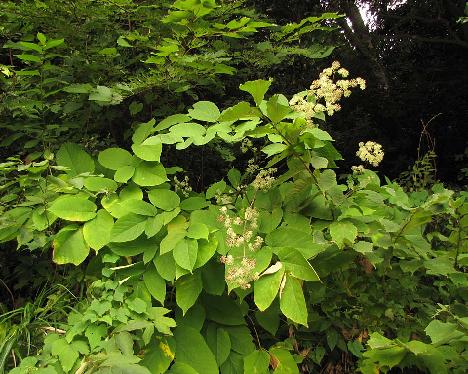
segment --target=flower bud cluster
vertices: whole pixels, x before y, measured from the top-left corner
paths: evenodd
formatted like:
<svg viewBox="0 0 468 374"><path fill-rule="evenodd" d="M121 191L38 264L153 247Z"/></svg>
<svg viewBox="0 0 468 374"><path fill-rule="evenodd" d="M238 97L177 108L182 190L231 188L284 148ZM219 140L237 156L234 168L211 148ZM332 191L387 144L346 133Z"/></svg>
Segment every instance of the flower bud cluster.
<svg viewBox="0 0 468 374"><path fill-rule="evenodd" d="M250 150L256 151L254 150L256 150L254 146L253 148L253 144L251 140L247 138L246 138L241 142L241 146L240 149L242 153L246 153Z"/></svg>
<svg viewBox="0 0 468 374"><path fill-rule="evenodd" d="M252 183L252 186L257 190L264 191L268 191L273 185L276 179L272 176L277 170L276 168L268 168L270 169L265 169L260 171L257 175L255 179Z"/></svg>
<svg viewBox="0 0 468 374"><path fill-rule="evenodd" d="M362 165L358 165L360 166L352 166L351 168L353 173L358 174L363 174L365 170L365 167Z"/></svg>
<svg viewBox="0 0 468 374"><path fill-rule="evenodd" d="M251 282L257 280L259 277L259 273L255 271L256 261L254 258L243 257L237 261L233 260L233 264L227 264L227 271L225 276L225 280L243 289L247 289L251 288Z"/></svg>
<svg viewBox="0 0 468 374"><path fill-rule="evenodd" d="M188 197L190 193L191 191L192 193L192 188L189 184L189 177L187 176L184 177L184 180L181 181L180 182L176 176L174 178L175 190L176 192L179 191L186 197Z"/></svg>
<svg viewBox="0 0 468 374"><path fill-rule="evenodd" d="M367 87L365 80L361 78L349 79L340 79L333 81L336 75L342 78L347 78L350 74L344 67L343 69L338 61L334 61L330 67L323 70L320 74L318 79L313 81L310 87L309 91L294 96L291 100L289 104L295 111L304 113L307 121L310 125L313 125L313 118L318 114L325 112L330 116L341 109L339 102L342 98L350 96L352 88L359 87L363 90Z"/></svg>
<svg viewBox="0 0 468 374"><path fill-rule="evenodd" d="M244 171L248 174L254 174L259 168L258 163L257 165L255 159L253 159L253 158L248 160L248 164L246 170Z"/></svg>
<svg viewBox="0 0 468 374"><path fill-rule="evenodd" d="M375 142L371 141L367 141L366 143L362 142L359 143L359 148L356 154L361 160L366 162L370 164L375 167L377 167L383 159L384 153L381 145Z"/></svg>

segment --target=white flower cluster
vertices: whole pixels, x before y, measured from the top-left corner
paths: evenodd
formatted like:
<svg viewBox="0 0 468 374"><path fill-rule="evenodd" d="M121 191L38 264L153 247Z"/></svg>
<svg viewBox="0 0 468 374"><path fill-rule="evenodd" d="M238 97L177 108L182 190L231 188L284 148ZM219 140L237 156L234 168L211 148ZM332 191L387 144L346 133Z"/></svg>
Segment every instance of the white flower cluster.
<svg viewBox="0 0 468 374"><path fill-rule="evenodd" d="M226 207L222 207L218 219L224 226L226 230L226 242L227 246L232 248L239 247L243 247L243 255L237 258L230 254L221 257L220 261L227 266L226 281L237 284L240 287L245 289L250 288L250 282L258 278L258 274L254 272L256 264L255 259L249 258L246 254L246 249L253 251L260 249L263 243L263 238L259 236L253 236L258 226L258 211L252 207L247 207L241 217L238 216L234 217L229 216L228 212Z"/></svg>
<svg viewBox="0 0 468 374"><path fill-rule="evenodd" d="M189 177L187 176L184 177L184 180L181 181L180 182L176 176L174 178L175 190L176 192L179 191L186 197L188 197L190 193L191 191L192 193L192 188L189 184Z"/></svg>
<svg viewBox="0 0 468 374"><path fill-rule="evenodd" d="M358 165L360 166L352 166L351 168L353 173L358 174L363 174L365 170L365 167L362 165Z"/></svg>
<svg viewBox="0 0 468 374"><path fill-rule="evenodd" d="M377 167L383 159L384 153L381 145L375 142L371 141L367 141L366 143L362 142L359 143L359 148L356 154L361 160L366 162L370 164L375 167Z"/></svg>
<svg viewBox="0 0 468 374"><path fill-rule="evenodd" d="M339 79L334 81L335 75L345 78L349 77L349 73L344 67L343 69L338 61L334 61L330 67L323 70L320 74L318 79L313 81L308 92L295 95L291 100L289 104L296 112L303 112L308 123L313 126L313 117L320 113L326 112L330 116L341 109L339 102L343 96L348 97L351 93L351 89L359 86L362 90L366 88L366 84L365 80L361 78L349 79Z"/></svg>
<svg viewBox="0 0 468 374"><path fill-rule="evenodd" d="M268 191L273 185L275 181L275 179L272 175L278 170L275 168L268 168L270 169L265 169L260 171L252 183L252 186L257 190L264 191Z"/></svg>

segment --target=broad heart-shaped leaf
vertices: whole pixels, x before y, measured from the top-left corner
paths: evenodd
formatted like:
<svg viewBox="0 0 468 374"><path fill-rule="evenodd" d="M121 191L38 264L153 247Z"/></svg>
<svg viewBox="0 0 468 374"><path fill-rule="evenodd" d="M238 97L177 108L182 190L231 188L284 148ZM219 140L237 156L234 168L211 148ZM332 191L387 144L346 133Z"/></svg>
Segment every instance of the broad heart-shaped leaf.
<svg viewBox="0 0 468 374"><path fill-rule="evenodd" d="M244 357L244 374L269 374L269 369L270 358L269 354L265 351L261 350L257 350Z"/></svg>
<svg viewBox="0 0 468 374"><path fill-rule="evenodd" d="M219 372L215 357L202 336L197 330L191 327L183 325L179 325L174 331L174 335L176 342L176 363L181 363L186 364L195 369L198 373L209 374L218 374Z"/></svg>
<svg viewBox="0 0 468 374"><path fill-rule="evenodd" d="M261 277L254 284L254 300L256 304L260 311L264 311L269 307L276 297L278 293L280 286L284 273L284 267L283 267L273 274L266 275Z"/></svg>
<svg viewBox="0 0 468 374"><path fill-rule="evenodd" d="M182 309L184 316L188 309L192 307L195 303L202 290L202 279L200 270L195 272L195 273L186 275L178 279L175 284L176 288L176 302L178 306Z"/></svg>
<svg viewBox="0 0 468 374"><path fill-rule="evenodd" d="M220 112L217 106L213 102L207 101L201 101L193 104L193 109L189 109L188 113L191 118L198 120L208 122L216 122L216 121L220 115Z"/></svg>
<svg viewBox="0 0 468 374"><path fill-rule="evenodd" d="M141 159L147 161L155 161L159 162L162 151L162 144L161 140L159 136L152 136L143 141L141 144L133 144L132 149L137 157L138 156Z"/></svg>
<svg viewBox="0 0 468 374"><path fill-rule="evenodd" d="M292 354L286 349L277 347L274 347L269 350L271 356L270 361L273 365L275 374L299 374L299 370Z"/></svg>
<svg viewBox="0 0 468 374"><path fill-rule="evenodd" d="M148 192L148 197L151 203L155 206L162 209L167 211L172 210L179 206L180 200L179 196L173 191L166 189L154 189Z"/></svg>
<svg viewBox="0 0 468 374"><path fill-rule="evenodd" d="M92 220L85 223L83 227L83 234L86 241L88 245L92 248L97 251L109 243L111 236L111 232L114 222L112 216L104 209L100 209L97 213L96 217Z"/></svg>
<svg viewBox="0 0 468 374"><path fill-rule="evenodd" d="M229 335L227 331L220 327L218 327L214 324L210 324L206 332L206 341L211 350L215 356L218 366L220 366L225 362L229 355L231 350L231 343Z"/></svg>
<svg viewBox="0 0 468 374"><path fill-rule="evenodd" d="M52 203L48 210L55 215L60 218L70 221L87 221L93 219L96 215L96 211L97 207L94 203L82 197L72 196L65 196L59 198Z"/></svg>
<svg viewBox="0 0 468 374"><path fill-rule="evenodd" d="M67 167L68 169L67 174L74 176L79 174L88 172L93 173L95 169L95 165L93 160L90 155L83 150L79 145L72 143L66 143L62 145L57 153L56 160L57 158L57 165Z"/></svg>
<svg viewBox="0 0 468 374"><path fill-rule="evenodd" d="M257 106L259 106L264 98L265 93L267 92L272 82L271 80L255 80L253 81L249 81L242 84L239 87L240 90L245 91L251 94Z"/></svg>
<svg viewBox="0 0 468 374"><path fill-rule="evenodd" d="M345 221L340 221L338 222L333 222L329 227L330 233L332 240L339 246L337 247L343 248L347 244L351 245L355 242L358 232L356 227L351 222Z"/></svg>
<svg viewBox="0 0 468 374"><path fill-rule="evenodd" d="M117 170L120 168L134 164L134 159L132 155L128 151L121 148L112 147L106 149L98 154L98 159L99 163L103 166L109 169L113 170Z"/></svg>
<svg viewBox="0 0 468 374"><path fill-rule="evenodd" d="M293 321L302 325L307 326L308 313L302 288L301 284L299 280L291 276L287 275L286 278L286 282L282 293L280 296L280 308L284 315Z"/></svg>
<svg viewBox="0 0 468 374"><path fill-rule="evenodd" d="M144 186L154 186L162 184L168 180L165 168L160 164L156 164L148 162L143 162L139 165L138 165L133 176L133 180L137 185Z"/></svg>
<svg viewBox="0 0 468 374"><path fill-rule="evenodd" d="M273 95L267 103L267 116L274 124L278 123L286 117L291 111L286 98L281 95Z"/></svg>
<svg viewBox="0 0 468 374"><path fill-rule="evenodd" d="M179 241L175 247L173 251L173 255L177 265L181 267L190 271L193 269L197 259L198 249L198 242L193 239L184 239Z"/></svg>
<svg viewBox="0 0 468 374"><path fill-rule="evenodd" d="M126 242L131 241L137 238L144 232L146 223L147 217L131 213L123 217L118 219L115 223L111 231L111 242Z"/></svg>
<svg viewBox="0 0 468 374"><path fill-rule="evenodd" d="M158 301L164 306L164 302L166 295L166 282L161 276L158 272L153 264L150 264L146 269L143 275L143 279L146 286L151 295Z"/></svg>
<svg viewBox="0 0 468 374"><path fill-rule="evenodd" d="M82 228L77 229L76 225L71 225L65 227L57 233L53 241L53 259L56 264L66 264L70 263L75 265L79 265L85 260L89 253L89 247L84 240Z"/></svg>

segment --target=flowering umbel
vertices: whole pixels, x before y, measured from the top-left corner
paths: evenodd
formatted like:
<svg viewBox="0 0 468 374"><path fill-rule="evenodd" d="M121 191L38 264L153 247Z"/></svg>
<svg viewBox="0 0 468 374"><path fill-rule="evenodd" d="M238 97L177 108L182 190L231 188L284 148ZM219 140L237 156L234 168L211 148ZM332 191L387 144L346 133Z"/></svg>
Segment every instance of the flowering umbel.
<svg viewBox="0 0 468 374"><path fill-rule="evenodd" d="M359 148L356 154L361 160L370 164L375 167L377 167L383 159L384 153L381 145L375 142L371 141L367 141L366 143L362 142L359 143Z"/></svg>
<svg viewBox="0 0 468 374"><path fill-rule="evenodd" d="M339 102L342 98L350 96L351 92L351 88L360 87L362 90L366 88L366 84L365 80L361 78L347 79L337 79L335 82L335 77L347 78L350 74L344 67L343 69L338 61L334 61L330 67L323 70L320 74L318 79L313 81L309 90L295 95L290 101L289 104L295 111L304 113L307 121L310 125L313 125L313 118L320 114L325 112L330 116L341 109Z"/></svg>

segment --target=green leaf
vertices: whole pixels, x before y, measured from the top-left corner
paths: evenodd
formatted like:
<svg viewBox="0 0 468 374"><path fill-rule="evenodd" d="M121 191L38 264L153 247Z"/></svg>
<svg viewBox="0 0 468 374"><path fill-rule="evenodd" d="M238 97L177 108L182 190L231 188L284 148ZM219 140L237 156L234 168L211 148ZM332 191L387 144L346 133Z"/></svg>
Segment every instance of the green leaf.
<svg viewBox="0 0 468 374"><path fill-rule="evenodd" d="M276 297L278 293L280 286L284 273L284 269L283 267L273 274L265 275L260 277L254 284L254 300L256 304L260 311L264 311L269 307Z"/></svg>
<svg viewBox="0 0 468 374"><path fill-rule="evenodd" d="M135 256L144 252L149 251L153 251L158 242L154 240L147 239L141 236L134 240L129 242L115 243L109 243L109 246L112 251L120 256L124 256L128 257L131 256Z"/></svg>
<svg viewBox="0 0 468 374"><path fill-rule="evenodd" d="M62 367L65 372L69 372L73 367L79 356L78 352L69 344L68 344L64 338L59 338L52 343L51 350L52 355L58 356Z"/></svg>
<svg viewBox="0 0 468 374"><path fill-rule="evenodd" d="M187 364L186 363L176 362L175 364L171 366L170 371L169 369L168 374L200 374L199 372L194 369L194 368Z"/></svg>
<svg viewBox="0 0 468 374"><path fill-rule="evenodd" d="M197 222L192 222L187 232L187 237L195 239L203 239L208 240L209 233L209 229L208 228L205 224Z"/></svg>
<svg viewBox="0 0 468 374"><path fill-rule="evenodd" d="M188 113L191 118L198 120L208 122L216 122L220 115L220 112L217 106L213 102L207 101L201 101L193 104L193 109L189 109Z"/></svg>
<svg viewBox="0 0 468 374"><path fill-rule="evenodd" d="M95 250L96 252L109 243L111 238L111 232L114 222L112 217L105 209L100 209L97 213L96 217L92 220L85 223L83 227L83 232L84 238L89 246Z"/></svg>
<svg viewBox="0 0 468 374"><path fill-rule="evenodd" d="M239 87L240 90L247 92L251 94L257 106L259 106L264 98L265 93L267 92L272 82L271 80L257 80L253 81L249 81L242 84Z"/></svg>
<svg viewBox="0 0 468 374"><path fill-rule="evenodd" d="M178 279L175 284L176 288L176 301L177 305L181 308L184 314L194 305L200 294L202 290L202 282L201 273L198 271L193 274L186 275Z"/></svg>
<svg viewBox="0 0 468 374"><path fill-rule="evenodd" d="M176 114L169 116L160 122L155 128L156 131L161 131L166 129L176 124L189 122L191 119L190 117L184 114Z"/></svg>
<svg viewBox="0 0 468 374"><path fill-rule="evenodd" d="M282 293L280 296L280 308L284 315L293 321L302 325L307 326L308 314L304 296L300 281L292 276L286 276L286 282Z"/></svg>
<svg viewBox="0 0 468 374"><path fill-rule="evenodd" d="M83 173L93 173L95 169L95 165L93 160L90 155L83 150L79 145L72 143L66 143L62 145L57 153L56 160L57 158L57 165L69 168L68 169L67 174L74 176Z"/></svg>
<svg viewBox="0 0 468 374"><path fill-rule="evenodd" d="M345 221L340 221L338 222L333 222L329 227L331 237L334 242L342 249L345 245L352 245L355 241L357 237L358 232L356 227L351 222Z"/></svg>
<svg viewBox="0 0 468 374"><path fill-rule="evenodd" d="M174 332L174 336L176 340L177 353L177 363L186 364L195 369L198 373L209 374L219 374L218 366L215 357L200 333L196 329L182 325L176 328Z"/></svg>
<svg viewBox="0 0 468 374"><path fill-rule="evenodd" d="M155 206L159 208L167 211L172 210L179 206L180 200L179 196L173 191L166 189L154 189L148 192L148 197L151 203Z"/></svg>
<svg viewBox="0 0 468 374"><path fill-rule="evenodd" d="M208 188L206 192L206 199L210 199L214 197L219 194L222 194L225 190L227 186L225 181L223 180L220 181L215 183Z"/></svg>
<svg viewBox="0 0 468 374"><path fill-rule="evenodd" d="M219 122L230 121L236 121L240 119L245 119L260 118L262 114L257 107L251 107L249 103L242 101L235 105L224 110L218 119Z"/></svg>
<svg viewBox="0 0 468 374"><path fill-rule="evenodd" d="M235 302L232 298L227 295L218 296L210 295L206 295L202 298L205 306L207 318L215 322L220 324L233 326L246 324L245 322L243 314L239 304Z"/></svg>
<svg viewBox="0 0 468 374"><path fill-rule="evenodd" d="M288 148L288 146L284 144L280 143L275 143L268 145L260 150L264 153L269 157L282 152Z"/></svg>
<svg viewBox="0 0 468 374"><path fill-rule="evenodd" d="M83 237L83 230L80 228L76 230L76 226L67 226L56 234L53 243L53 259L56 264L66 264L70 263L76 265L81 264L87 257L90 250Z"/></svg>
<svg viewBox="0 0 468 374"><path fill-rule="evenodd" d="M269 370L270 356L266 351L262 350L256 350L244 357L244 374L269 374Z"/></svg>
<svg viewBox="0 0 468 374"><path fill-rule="evenodd" d="M150 264L146 269L143 275L143 279L146 286L151 295L158 301L163 305L165 300L166 294L166 282L161 276L156 269L154 265Z"/></svg>
<svg viewBox="0 0 468 374"><path fill-rule="evenodd" d="M114 180L102 177L87 177L84 181L84 186L89 190L95 192L113 192L117 190L117 184Z"/></svg>
<svg viewBox="0 0 468 374"><path fill-rule="evenodd" d="M131 213L123 217L118 219L115 223L111 231L111 242L128 242L133 240L137 238L144 232L147 218L143 216Z"/></svg>
<svg viewBox="0 0 468 374"><path fill-rule="evenodd" d="M54 201L48 210L55 215L60 218L70 221L88 221L92 219L96 216L96 212L97 206L92 202L82 197L70 196L66 196L58 199Z"/></svg>
<svg viewBox="0 0 468 374"><path fill-rule="evenodd" d="M158 272L161 276L164 279L171 282L173 281L176 275L176 265L172 253L165 253L167 254L157 256L153 261Z"/></svg>
<svg viewBox="0 0 468 374"><path fill-rule="evenodd" d="M171 345L175 346L175 344L168 344L168 342L164 340L153 340L151 344L148 345L148 349L143 358L140 364L148 368L152 374L161 374L166 373L170 365L174 358L175 347L171 347ZM176 342L173 339L172 341L174 343ZM171 371L174 366L173 364Z"/></svg>
<svg viewBox="0 0 468 374"><path fill-rule="evenodd" d="M426 334L430 337L433 344L441 345L449 342L454 339L460 338L464 335L461 331L457 330L457 326L452 323L445 323L438 320L432 320L429 324L425 329Z"/></svg>
<svg viewBox="0 0 468 374"><path fill-rule="evenodd" d="M126 150L120 148L110 147L99 153L98 158L99 163L103 166L107 168L112 170L116 170L123 167L128 166L133 164L133 156Z"/></svg>
<svg viewBox="0 0 468 374"><path fill-rule="evenodd" d="M213 353L216 359L218 366L220 366L225 362L229 355L231 350L231 343L229 335L227 331L220 327L218 327L214 324L210 324L206 332L206 341L208 345Z"/></svg>
<svg viewBox="0 0 468 374"><path fill-rule="evenodd" d="M282 120L288 115L291 111L286 99L281 95L273 95L267 103L267 115L270 120L275 124L279 123Z"/></svg>
<svg viewBox="0 0 468 374"><path fill-rule="evenodd" d="M133 144L132 149L136 155L141 159L147 161L155 161L159 162L162 151L162 144L161 140L159 136L152 136L143 141L141 144Z"/></svg>
<svg viewBox="0 0 468 374"><path fill-rule="evenodd" d="M298 368L294 358L288 350L281 348L274 347L269 350L271 356L271 360L274 364L275 369L274 370L274 374L299 374Z"/></svg>
<svg viewBox="0 0 468 374"><path fill-rule="evenodd" d="M175 247L173 251L173 255L177 265L192 272L197 259L198 249L198 241L191 239L185 239L180 241Z"/></svg>
<svg viewBox="0 0 468 374"><path fill-rule="evenodd" d="M148 216L149 217L153 217L157 214L157 210L154 206L147 202L139 199L127 199L120 203L123 209L128 212L140 215Z"/></svg>
<svg viewBox="0 0 468 374"><path fill-rule="evenodd" d="M177 244L186 236L186 229L188 224L183 216L179 216L173 220L168 224L167 229L168 233L165 238L161 241L160 248L160 255L164 254L173 250Z"/></svg>
<svg viewBox="0 0 468 374"><path fill-rule="evenodd" d="M285 268L285 271L288 272L295 277L302 280L309 281L321 281L317 273L310 263L304 257L300 252L291 248L276 248L275 252L278 256L280 258L281 262Z"/></svg>
<svg viewBox="0 0 468 374"><path fill-rule="evenodd" d="M148 162L144 162L137 167L133 176L133 180L137 185L144 186L154 186L162 184L168 180L165 168L160 164L156 165Z"/></svg>
<svg viewBox="0 0 468 374"><path fill-rule="evenodd" d="M190 197L184 200L180 203L180 208L183 210L189 211L202 209L208 206L209 202L203 197L199 197L193 196L195 197Z"/></svg>
<svg viewBox="0 0 468 374"><path fill-rule="evenodd" d="M127 183L130 178L132 178L136 170L134 166L122 166L117 169L114 175L114 179L116 182L123 183Z"/></svg>

